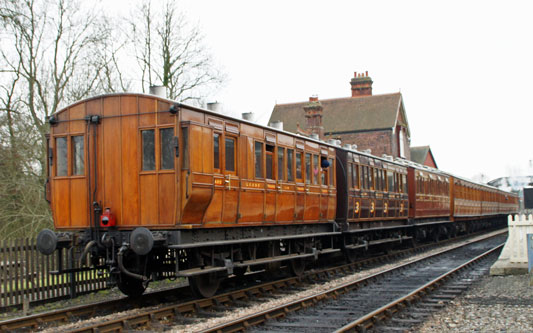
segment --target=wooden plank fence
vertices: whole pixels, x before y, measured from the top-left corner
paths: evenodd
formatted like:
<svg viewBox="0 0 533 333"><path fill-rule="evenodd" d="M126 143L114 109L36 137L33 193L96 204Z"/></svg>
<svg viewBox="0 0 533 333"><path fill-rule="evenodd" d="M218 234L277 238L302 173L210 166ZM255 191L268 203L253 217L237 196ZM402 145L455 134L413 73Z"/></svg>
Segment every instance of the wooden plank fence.
<svg viewBox="0 0 533 333"><path fill-rule="evenodd" d="M79 268L79 253L73 253L75 260L71 260L67 249L63 249L60 257L55 253L49 256L43 255L37 250L35 238L29 239L5 240L0 244L0 308L15 306L30 302L50 300L68 297L74 297L79 294L100 290L107 288L106 284L107 274L100 274L94 269L81 272L69 273L64 273L57 275L51 275L50 272L59 270L59 258L62 262L63 268Z"/></svg>

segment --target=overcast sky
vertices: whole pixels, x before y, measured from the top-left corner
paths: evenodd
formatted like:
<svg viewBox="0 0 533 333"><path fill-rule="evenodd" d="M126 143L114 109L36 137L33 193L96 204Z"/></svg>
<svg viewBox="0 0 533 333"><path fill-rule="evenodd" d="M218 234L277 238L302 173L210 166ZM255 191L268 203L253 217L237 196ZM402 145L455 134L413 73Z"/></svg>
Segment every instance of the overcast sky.
<svg viewBox="0 0 533 333"><path fill-rule="evenodd" d="M183 10L190 21L198 23L217 62L227 74L228 81L221 91L207 100L222 102L226 111L238 115L243 112L255 112L259 123L266 124L275 104L304 101L314 94L321 99L351 96L349 81L355 72L368 71L374 82L373 94L383 94L401 91L411 132L412 146L430 145L440 169L468 177L483 173L488 180L511 174L531 173L530 161L533 157L533 107L532 103L533 53L533 4L527 1L284 1L223 1L181 0Z"/></svg>

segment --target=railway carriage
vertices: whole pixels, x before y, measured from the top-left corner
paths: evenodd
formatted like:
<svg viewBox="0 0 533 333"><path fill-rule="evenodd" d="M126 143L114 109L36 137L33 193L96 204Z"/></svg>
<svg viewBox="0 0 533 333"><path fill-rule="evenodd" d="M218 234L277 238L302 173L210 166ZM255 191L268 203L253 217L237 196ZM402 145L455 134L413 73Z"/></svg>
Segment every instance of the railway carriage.
<svg viewBox="0 0 533 333"><path fill-rule="evenodd" d="M248 270L274 270L285 264L295 274L302 274L308 261L321 255L342 252L351 260L370 247L388 247L413 239L424 240L429 232L441 234L441 226L456 219L497 218L518 208L514 195L472 183L434 170L374 156L320 141L149 95L135 94L114 94L95 97L70 105L49 118L47 197L51 203L56 231L42 230L36 242L41 253L50 254L61 248L69 248L70 262L79 261L81 270L88 257L94 267L109 270L111 280L128 296L141 295L149 281L186 276L194 292L203 297L213 296L221 279L231 274L242 275ZM70 271L61 267L59 273Z"/></svg>

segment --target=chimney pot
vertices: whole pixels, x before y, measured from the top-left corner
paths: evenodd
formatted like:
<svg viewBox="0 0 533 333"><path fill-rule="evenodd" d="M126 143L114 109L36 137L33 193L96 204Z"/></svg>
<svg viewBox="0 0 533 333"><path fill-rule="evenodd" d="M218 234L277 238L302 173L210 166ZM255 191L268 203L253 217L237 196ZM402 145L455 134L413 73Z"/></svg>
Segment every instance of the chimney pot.
<svg viewBox="0 0 533 333"><path fill-rule="evenodd" d="M366 71L366 77L368 77L368 71Z"/></svg>
<svg viewBox="0 0 533 333"><path fill-rule="evenodd" d="M357 72L354 72L354 78L358 77L357 76Z"/></svg>

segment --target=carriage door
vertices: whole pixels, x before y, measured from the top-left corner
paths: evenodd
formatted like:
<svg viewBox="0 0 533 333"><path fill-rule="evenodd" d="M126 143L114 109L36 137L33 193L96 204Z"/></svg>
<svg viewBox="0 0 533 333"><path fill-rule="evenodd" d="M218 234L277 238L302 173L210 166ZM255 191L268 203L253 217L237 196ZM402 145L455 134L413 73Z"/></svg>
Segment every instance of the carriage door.
<svg viewBox="0 0 533 333"><path fill-rule="evenodd" d="M276 215L276 205L277 187L275 177L275 148L276 138L275 134L271 133L265 133L265 179L266 185L265 206L265 211L264 222L274 222Z"/></svg>
<svg viewBox="0 0 533 333"><path fill-rule="evenodd" d="M222 216L222 223L237 223L237 218L238 202L239 196L240 180L237 175L238 161L238 125L226 123L226 130L224 134L223 142L221 142L223 154L223 166L224 184Z"/></svg>

